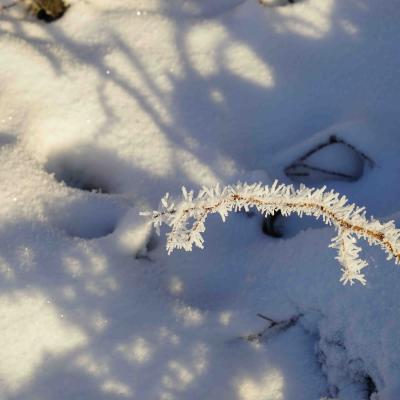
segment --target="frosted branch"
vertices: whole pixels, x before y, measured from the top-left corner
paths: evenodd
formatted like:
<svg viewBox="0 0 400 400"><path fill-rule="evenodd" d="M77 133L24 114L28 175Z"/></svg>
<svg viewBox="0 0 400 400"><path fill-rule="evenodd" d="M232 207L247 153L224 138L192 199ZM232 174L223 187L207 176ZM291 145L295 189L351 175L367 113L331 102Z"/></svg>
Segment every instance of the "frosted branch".
<svg viewBox="0 0 400 400"><path fill-rule="evenodd" d="M273 215L279 210L284 217L296 212L299 216L307 215L322 219L326 224L333 226L337 233L330 246L338 250L338 254L336 258L342 266L342 273L341 282L353 284L355 280L365 285L366 281L362 270L367 266L367 262L359 258L360 248L357 244L357 239L365 239L371 245L378 245L387 253L387 259L395 259L396 264L400 264L400 231L395 228L393 221L383 224L372 218L366 219L364 207L359 207L353 204L349 204L347 198L333 191L326 191L326 186L319 189L309 188L302 185L297 190L291 185L278 184L277 180L270 186L265 186L260 183L255 184L239 183L221 189L218 185L213 188L203 187L195 197L193 192L182 188L183 199L176 205L170 200L168 194L162 199L159 209L150 213L142 213L151 216L154 225L158 232L160 225L165 224L172 228L167 235L167 250L169 255L174 249L192 250L193 245L202 248L204 242L202 234L205 230L205 220L209 214L219 213L224 222L230 211L248 210L254 207L265 216Z"/></svg>

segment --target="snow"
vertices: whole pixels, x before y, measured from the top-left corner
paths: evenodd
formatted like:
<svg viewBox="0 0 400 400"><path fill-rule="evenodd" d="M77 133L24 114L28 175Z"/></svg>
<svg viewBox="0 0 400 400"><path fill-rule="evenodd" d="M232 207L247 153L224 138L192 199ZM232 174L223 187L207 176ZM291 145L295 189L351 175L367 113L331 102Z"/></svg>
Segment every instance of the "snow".
<svg viewBox="0 0 400 400"><path fill-rule="evenodd" d="M341 274L335 250L329 248L334 231L320 223L303 219L279 217L283 238L268 237L261 231L262 215L241 213L231 214L224 224L218 215L207 218L203 250L166 252L165 227L158 238L141 212L155 209L166 192L176 201L183 186L196 192L203 186L231 185L240 180L271 185L275 178L286 184L325 185L347 197L384 223L393 219L399 228L399 92L399 7L395 0L304 0L289 5L285 1L227 0L89 0L75 0L62 18L48 25L26 14L21 5L0 11L0 221L0 391L2 399L174 399L301 400L317 399L364 400L398 400L400 396L399 320L400 278L397 266L379 249L361 241L367 285L343 286L339 281ZM338 179L328 174L311 174L305 179L284 174L286 169L333 135L347 144L328 146L307 158L308 165L353 176L357 179Z"/></svg>

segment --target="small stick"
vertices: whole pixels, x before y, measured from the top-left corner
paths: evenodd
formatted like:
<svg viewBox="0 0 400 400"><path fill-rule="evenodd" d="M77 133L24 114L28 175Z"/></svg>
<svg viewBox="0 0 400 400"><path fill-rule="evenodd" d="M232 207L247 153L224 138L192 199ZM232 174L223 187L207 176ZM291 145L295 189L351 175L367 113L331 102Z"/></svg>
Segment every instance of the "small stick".
<svg viewBox="0 0 400 400"><path fill-rule="evenodd" d="M278 324L279 323L270 318L266 316L261 314L262 313L257 313L256 315L261 318L270 322L271 323L271 327L272 327Z"/></svg>

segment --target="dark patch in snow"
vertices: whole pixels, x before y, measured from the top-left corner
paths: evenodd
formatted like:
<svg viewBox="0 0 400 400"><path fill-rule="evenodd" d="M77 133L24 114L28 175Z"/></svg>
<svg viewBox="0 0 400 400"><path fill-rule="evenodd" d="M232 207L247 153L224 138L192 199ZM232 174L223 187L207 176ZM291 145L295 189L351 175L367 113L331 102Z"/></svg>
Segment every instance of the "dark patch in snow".
<svg viewBox="0 0 400 400"><path fill-rule="evenodd" d="M146 248L147 252L150 252L154 250L158 247L159 243L159 237L153 232L150 236L148 241L146 244Z"/></svg>
<svg viewBox="0 0 400 400"><path fill-rule="evenodd" d="M283 170L286 175L295 181L310 182L332 180L357 181L363 175L365 163L371 168L375 165L372 159L351 144L339 138L335 135L331 135L328 140L312 148Z"/></svg>
<svg viewBox="0 0 400 400"><path fill-rule="evenodd" d="M47 171L54 174L55 179L72 188L90 192L106 194L111 193L111 189L110 186L102 176L98 172L96 173L93 168L83 165L83 163L72 159L63 158L49 163L45 166Z"/></svg>
<svg viewBox="0 0 400 400"><path fill-rule="evenodd" d="M16 137L7 133L0 132L0 146L3 146L13 144L16 142Z"/></svg>
<svg viewBox="0 0 400 400"><path fill-rule="evenodd" d="M298 320L303 316L303 314L299 314L292 317L288 319L278 321L257 312L257 316L267 321L268 322L268 326L260 332L246 336L245 339L249 341L256 341L258 342L267 340L273 336L286 331L290 328L297 324Z"/></svg>
<svg viewBox="0 0 400 400"><path fill-rule="evenodd" d="M277 226L277 221L282 219L281 213L278 211L273 215L269 215L263 218L262 226L262 230L265 235L276 238L281 238L283 235L280 229L281 228Z"/></svg>
<svg viewBox="0 0 400 400"><path fill-rule="evenodd" d="M261 227L263 233L267 236L274 238L283 238L288 239L294 237L303 231L310 229L319 229L323 227L323 224L318 220L312 217L308 216L299 217L298 215L282 216L280 212L278 212L273 216L262 217Z"/></svg>
<svg viewBox="0 0 400 400"><path fill-rule="evenodd" d="M30 11L34 13L38 19L43 21L47 23L50 23L57 20L63 16L68 8L68 7L63 0L33 0L29 6Z"/></svg>
<svg viewBox="0 0 400 400"><path fill-rule="evenodd" d="M374 381L371 376L367 375L365 377L365 382L367 398L365 398L369 400L373 394L377 394L378 393L376 385Z"/></svg>
<svg viewBox="0 0 400 400"><path fill-rule="evenodd" d="M143 250L144 251L140 251L135 255L135 259L145 260L150 262L155 261L150 257L149 253L155 250L159 245L159 239L158 235L154 232L152 232Z"/></svg>
<svg viewBox="0 0 400 400"><path fill-rule="evenodd" d="M283 7L296 4L305 0L258 0L261 5L267 7Z"/></svg>

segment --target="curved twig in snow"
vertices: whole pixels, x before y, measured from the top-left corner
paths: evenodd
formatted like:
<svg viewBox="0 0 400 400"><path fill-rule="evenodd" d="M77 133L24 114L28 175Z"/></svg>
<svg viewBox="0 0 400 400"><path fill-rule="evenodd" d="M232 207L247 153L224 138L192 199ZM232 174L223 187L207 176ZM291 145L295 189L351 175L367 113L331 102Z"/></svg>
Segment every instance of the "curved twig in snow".
<svg viewBox="0 0 400 400"><path fill-rule="evenodd" d="M213 188L203 187L195 198L193 190L189 192L183 187L183 200L176 205L169 199L168 192L162 200L159 210L142 214L151 216L153 224L159 232L159 226L164 223L171 227L171 231L167 235L167 249L169 254L176 248L190 251L193 245L203 248L203 239L202 234L205 230L205 220L209 214L219 213L224 222L229 212L243 209L247 211L251 208L255 208L265 216L272 215L279 210L284 217L296 212L300 217L304 214L313 216L317 219L321 217L325 223L334 227L337 233L330 246L339 250L336 258L342 266L342 273L341 282L353 284L357 280L363 284L367 283L361 270L367 266L367 262L359 258L359 253L361 249L357 244L357 239L363 238L371 245L378 245L387 253L387 259L395 259L396 264L400 264L400 230L396 229L393 221L382 223L373 218L367 219L365 215L365 208L348 203L347 198L333 191L326 191L326 186L319 189L309 188L303 185L297 190L291 185L278 184L277 180L271 186L265 186L260 183L252 184L240 183L220 189L219 185ZM195 221L190 225L189 220Z"/></svg>

